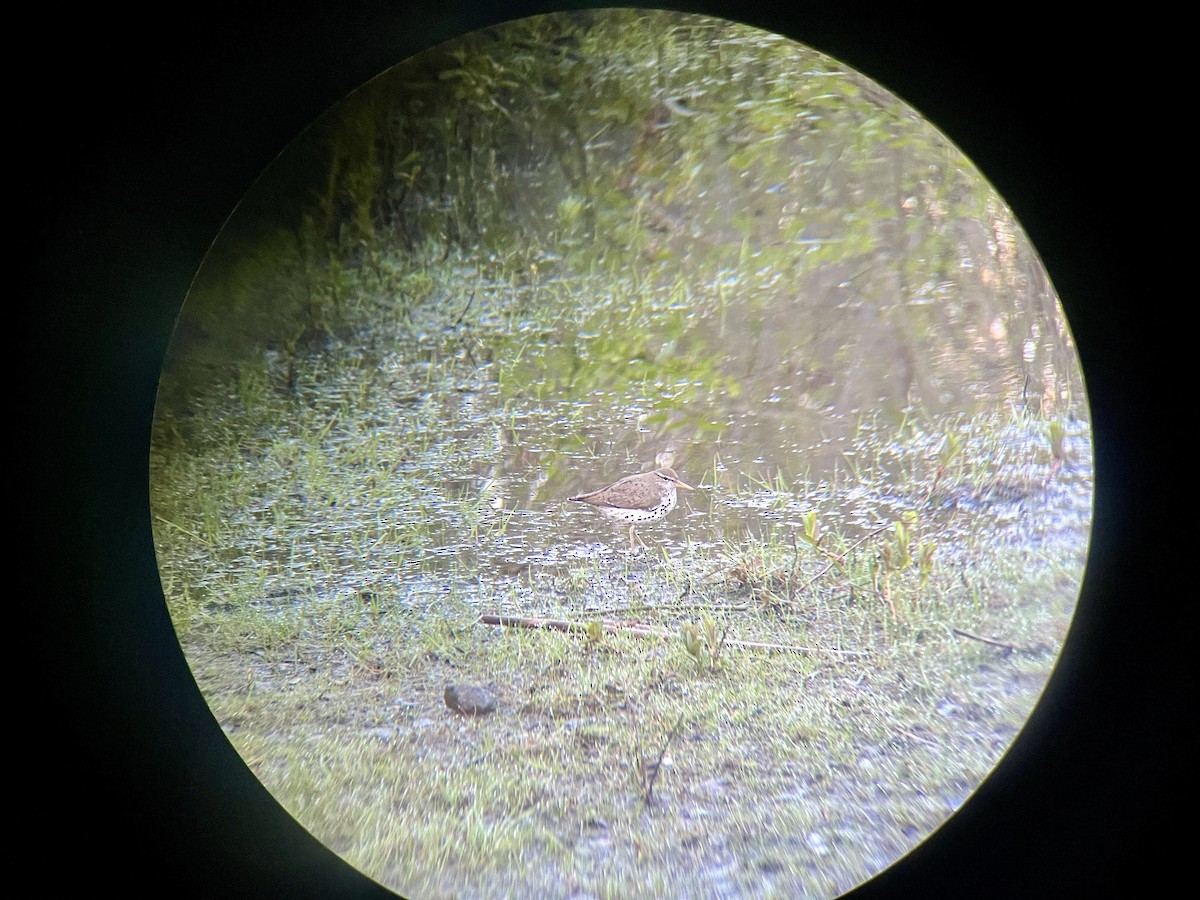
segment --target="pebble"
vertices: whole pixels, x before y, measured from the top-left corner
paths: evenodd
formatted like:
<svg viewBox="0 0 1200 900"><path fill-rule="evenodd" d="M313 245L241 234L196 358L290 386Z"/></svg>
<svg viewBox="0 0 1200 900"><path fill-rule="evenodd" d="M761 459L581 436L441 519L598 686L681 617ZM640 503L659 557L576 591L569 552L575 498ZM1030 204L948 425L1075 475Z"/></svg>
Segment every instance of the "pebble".
<svg viewBox="0 0 1200 900"><path fill-rule="evenodd" d="M483 715L495 711L497 700L494 694L485 688L473 685L446 685L444 693L444 701L449 708L458 712L469 715Z"/></svg>

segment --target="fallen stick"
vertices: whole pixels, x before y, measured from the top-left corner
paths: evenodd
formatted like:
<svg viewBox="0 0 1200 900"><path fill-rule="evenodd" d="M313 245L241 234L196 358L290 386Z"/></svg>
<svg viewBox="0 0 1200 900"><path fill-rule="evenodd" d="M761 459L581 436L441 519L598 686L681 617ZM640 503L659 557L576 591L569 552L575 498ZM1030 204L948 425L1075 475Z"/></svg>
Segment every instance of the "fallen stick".
<svg viewBox="0 0 1200 900"><path fill-rule="evenodd" d="M657 761L649 768L649 778L645 798L645 805L650 806L655 782L658 776L668 747L683 723L685 713L681 713L675 725L664 741L660 750Z"/></svg>
<svg viewBox="0 0 1200 900"><path fill-rule="evenodd" d="M588 633L588 624L548 618L490 614L482 614L479 619L482 624L510 627L557 630L572 633ZM868 651L849 650L732 639L726 639L722 644L752 649L759 649L806 653L825 653L850 656L870 656ZM600 625L607 634L623 632L638 636L655 637L670 639L676 634L665 630L652 628L633 621L601 621Z"/></svg>
<svg viewBox="0 0 1200 900"><path fill-rule="evenodd" d="M830 551L814 546L824 557L831 560L824 568L802 584L798 590L803 590L822 577L835 566L844 569L846 556L860 545L890 528L892 524L884 524L864 535L852 544L841 554L834 554Z"/></svg>
<svg viewBox="0 0 1200 900"><path fill-rule="evenodd" d="M986 644L1003 648L1015 652L1019 652L1021 648L1015 644L985 637L960 629L956 627L951 627L952 632L959 636L978 641Z"/></svg>

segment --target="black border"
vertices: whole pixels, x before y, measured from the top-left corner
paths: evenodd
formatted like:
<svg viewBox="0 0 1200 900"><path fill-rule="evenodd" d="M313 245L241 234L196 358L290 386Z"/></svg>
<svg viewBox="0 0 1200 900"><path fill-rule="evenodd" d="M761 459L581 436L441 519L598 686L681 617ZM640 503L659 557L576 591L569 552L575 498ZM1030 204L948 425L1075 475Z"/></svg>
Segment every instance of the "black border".
<svg viewBox="0 0 1200 900"><path fill-rule="evenodd" d="M190 4L147 17L104 10L64 13L61 22L36 13L11 39L30 42L10 123L10 175L33 221L13 223L32 240L30 291L13 299L25 330L13 436L30 446L31 458L8 469L19 490L11 529L33 550L14 559L27 587L12 602L34 613L34 625L11 636L29 656L13 686L34 712L11 725L31 766L17 788L34 796L30 864L46 886L204 897L362 897L385 894L328 852L282 813L228 745L195 687L165 612L150 537L146 453L158 373L178 307L208 246L250 183L306 124L356 86L416 51L485 25L572 3L304 3L248 5L236 13ZM1171 329L1149 300L1187 285L1160 276L1190 262L1141 253L1135 236L1155 221L1133 202L1160 159L1153 111L1123 86L1156 45L1132 24L1042 18L1036 6L921 11L899 3L883 10L824 3L790 6L661 3L736 19L782 32L858 68L911 103L961 146L1009 201L1042 255L1066 307L1083 358L1097 443L1096 526L1079 615L1054 680L1017 745L971 803L930 841L855 895L863 897L1103 897L1148 892L1183 874L1169 798L1182 806L1184 790L1171 776L1193 734L1195 693L1185 694L1185 601L1163 574L1188 562L1165 549L1175 504L1163 503L1164 436L1152 403L1171 384L1161 369ZM1135 259L1151 273L1135 282L1125 275Z"/></svg>

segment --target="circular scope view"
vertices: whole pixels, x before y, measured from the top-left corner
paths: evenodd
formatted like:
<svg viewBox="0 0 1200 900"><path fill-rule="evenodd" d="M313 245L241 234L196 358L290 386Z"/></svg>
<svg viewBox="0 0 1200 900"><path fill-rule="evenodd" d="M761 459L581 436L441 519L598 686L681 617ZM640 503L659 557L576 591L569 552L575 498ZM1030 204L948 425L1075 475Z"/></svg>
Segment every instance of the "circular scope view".
<svg viewBox="0 0 1200 900"><path fill-rule="evenodd" d="M1046 270L1003 198L935 126L871 79L797 42L734 22L677 13L610 9L516 20L428 50L371 80L310 126L262 176L216 240L183 306L162 375L151 449L152 516L164 597L196 682L236 751L291 816L356 869L404 897L835 897L898 861L963 806L1014 742L1052 674L1078 599L1091 527L1093 483L1088 404L1072 336Z"/></svg>

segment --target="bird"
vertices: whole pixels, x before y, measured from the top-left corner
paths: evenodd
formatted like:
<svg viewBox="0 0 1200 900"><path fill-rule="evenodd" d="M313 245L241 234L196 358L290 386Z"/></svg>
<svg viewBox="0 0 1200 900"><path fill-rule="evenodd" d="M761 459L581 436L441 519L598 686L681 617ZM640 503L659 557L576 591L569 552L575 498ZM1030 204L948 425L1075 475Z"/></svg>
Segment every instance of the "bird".
<svg viewBox="0 0 1200 900"><path fill-rule="evenodd" d="M600 489L569 498L573 501L589 504L605 516L617 521L630 523L630 550L636 549L636 541L641 541L635 530L637 524L658 520L664 517L677 505L677 489L692 490L696 489L681 480L671 467L662 467L650 472L628 476Z"/></svg>

